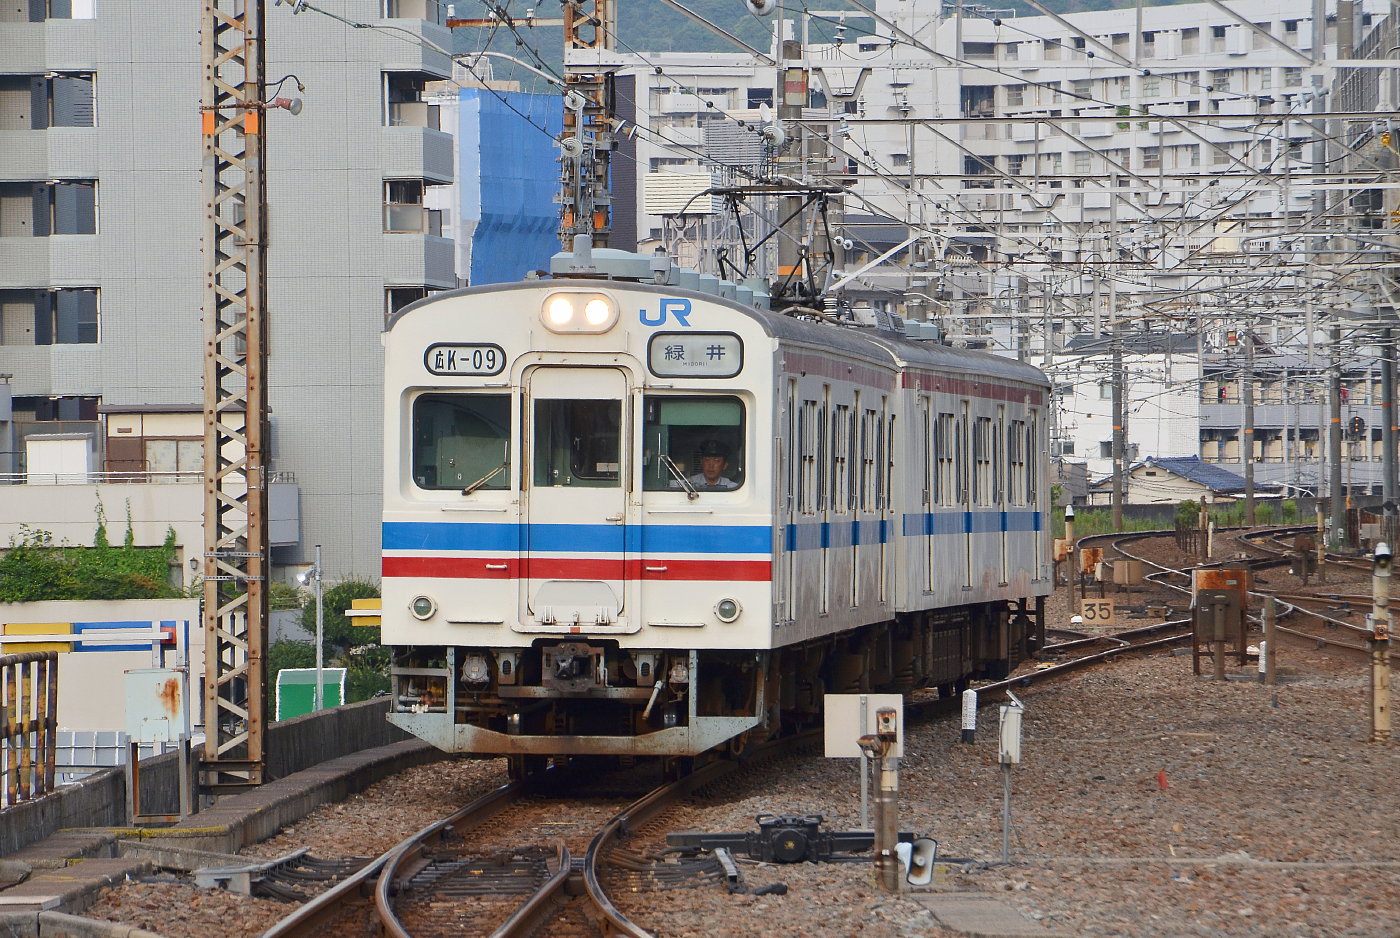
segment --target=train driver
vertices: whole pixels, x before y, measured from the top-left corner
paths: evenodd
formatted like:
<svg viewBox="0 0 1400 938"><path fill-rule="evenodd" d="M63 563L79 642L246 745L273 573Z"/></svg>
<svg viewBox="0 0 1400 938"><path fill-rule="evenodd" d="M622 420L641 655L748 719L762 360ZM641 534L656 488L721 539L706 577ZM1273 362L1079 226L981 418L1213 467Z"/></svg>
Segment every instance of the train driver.
<svg viewBox="0 0 1400 938"><path fill-rule="evenodd" d="M699 450L701 471L689 477L689 482L698 491L729 491L737 488L737 483L724 475L728 467L729 447L721 441L711 439L702 443Z"/></svg>

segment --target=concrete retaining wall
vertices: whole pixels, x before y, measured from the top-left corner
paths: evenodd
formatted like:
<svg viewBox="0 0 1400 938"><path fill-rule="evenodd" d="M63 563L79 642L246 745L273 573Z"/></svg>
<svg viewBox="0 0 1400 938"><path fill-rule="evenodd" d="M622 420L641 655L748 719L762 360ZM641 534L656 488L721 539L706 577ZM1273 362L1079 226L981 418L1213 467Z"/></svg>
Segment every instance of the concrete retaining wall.
<svg viewBox="0 0 1400 938"><path fill-rule="evenodd" d="M267 780L281 778L324 761L410 738L385 720L389 701L381 697L270 725L266 739ZM0 856L6 856L63 828L126 827L126 786L123 768L106 770L42 798L0 811ZM141 761L142 810L148 813L176 813L178 809L177 752Z"/></svg>

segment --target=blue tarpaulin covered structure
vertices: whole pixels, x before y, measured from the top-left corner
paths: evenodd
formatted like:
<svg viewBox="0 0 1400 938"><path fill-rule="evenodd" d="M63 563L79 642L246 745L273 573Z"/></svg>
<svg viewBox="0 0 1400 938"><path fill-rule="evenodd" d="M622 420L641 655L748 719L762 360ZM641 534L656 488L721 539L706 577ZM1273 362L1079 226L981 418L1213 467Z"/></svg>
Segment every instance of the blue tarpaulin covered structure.
<svg viewBox="0 0 1400 938"><path fill-rule="evenodd" d="M469 282L472 286L521 280L530 270L547 269L550 257L561 249L558 239L558 207L553 199L559 188L558 150L551 140L562 131L562 102L560 96L468 88L460 92L459 125L461 213L464 234L470 238Z"/></svg>

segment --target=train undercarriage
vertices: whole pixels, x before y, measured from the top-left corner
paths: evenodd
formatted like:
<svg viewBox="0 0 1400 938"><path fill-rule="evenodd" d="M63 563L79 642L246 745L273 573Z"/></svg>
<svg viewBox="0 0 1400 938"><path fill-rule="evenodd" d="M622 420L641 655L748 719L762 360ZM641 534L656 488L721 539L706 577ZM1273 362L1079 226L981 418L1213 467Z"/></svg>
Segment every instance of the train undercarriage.
<svg viewBox="0 0 1400 938"><path fill-rule="evenodd" d="M942 695L956 694L972 680L1001 678L1044 644L1043 598L1011 603L992 603L918 613L816 640L770 650L623 649L615 639L580 636L541 636L529 648L401 647L394 651L391 722L447 751L510 755L519 768L551 757L591 755L688 757L711 751L740 752L748 743L819 724L826 693L903 692L935 686Z"/></svg>

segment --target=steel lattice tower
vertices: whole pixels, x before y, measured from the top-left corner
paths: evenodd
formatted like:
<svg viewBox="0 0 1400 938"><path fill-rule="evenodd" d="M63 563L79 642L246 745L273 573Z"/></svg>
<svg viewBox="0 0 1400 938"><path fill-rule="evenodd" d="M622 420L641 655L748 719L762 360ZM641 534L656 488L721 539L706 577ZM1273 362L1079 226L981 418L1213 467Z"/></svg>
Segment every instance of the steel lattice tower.
<svg viewBox="0 0 1400 938"><path fill-rule="evenodd" d="M261 784L264 765L264 652L267 616L268 539L265 509L267 495L265 365L265 175L263 137L264 15L262 0L206 0L201 27L204 228L203 232L205 348L204 393L204 510L203 615L206 643L204 787L213 788Z"/></svg>

